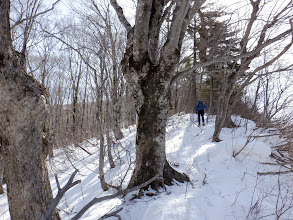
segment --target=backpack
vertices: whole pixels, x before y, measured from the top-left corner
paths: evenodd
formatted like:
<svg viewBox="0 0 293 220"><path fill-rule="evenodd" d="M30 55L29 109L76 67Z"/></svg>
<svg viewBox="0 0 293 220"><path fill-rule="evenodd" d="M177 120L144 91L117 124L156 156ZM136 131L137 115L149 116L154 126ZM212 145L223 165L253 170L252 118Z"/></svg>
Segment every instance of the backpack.
<svg viewBox="0 0 293 220"><path fill-rule="evenodd" d="M197 110L200 111L200 110L204 110L204 105L202 101L199 101L198 104Z"/></svg>

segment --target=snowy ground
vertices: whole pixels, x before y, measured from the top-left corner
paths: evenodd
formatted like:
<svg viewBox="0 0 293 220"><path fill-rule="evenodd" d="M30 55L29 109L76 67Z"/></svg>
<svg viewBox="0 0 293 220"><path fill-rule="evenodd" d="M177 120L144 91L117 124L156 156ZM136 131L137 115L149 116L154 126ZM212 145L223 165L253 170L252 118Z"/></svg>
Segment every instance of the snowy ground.
<svg viewBox="0 0 293 220"><path fill-rule="evenodd" d="M191 183L178 183L172 186L167 186L166 190L162 190L154 196L145 196L140 199L133 199L134 192L123 198L117 198L96 204L80 218L90 220L97 219L107 213L113 211L119 207L124 208L119 214L122 219L133 220L221 220L261 219L270 220L279 219L288 220L293 218L293 183L293 174L257 176L257 172L278 172L284 169L279 166L266 164L270 163L276 163L270 156L272 147L282 141L274 136L268 136L273 131L256 129L253 122L234 116L234 122L241 127L230 129L223 129L220 138L224 141L217 143L210 142L214 129L214 119L210 117L207 124L201 127L197 127L192 115L173 115L168 121L166 141L168 162L176 169L189 175ZM76 168L80 171L74 179L83 181L68 191L58 206L62 219L70 219L85 205L95 197L99 197L116 193L113 189L106 192L102 192L98 176L98 151L96 140L90 140L81 145L94 155L88 154L79 148L65 152L60 150L55 150L55 156L49 164L51 184L55 196L57 189L53 173L57 173L62 187ZM106 161L106 173L108 184L119 185L122 181L122 186L126 187L131 175L135 154L135 127L131 127L123 131L125 136L117 145L114 152L116 168L111 169ZM0 197L0 220L9 219L8 207L6 193ZM232 156L246 145L246 146L236 157ZM117 217L111 217L110 219L117 219Z"/></svg>

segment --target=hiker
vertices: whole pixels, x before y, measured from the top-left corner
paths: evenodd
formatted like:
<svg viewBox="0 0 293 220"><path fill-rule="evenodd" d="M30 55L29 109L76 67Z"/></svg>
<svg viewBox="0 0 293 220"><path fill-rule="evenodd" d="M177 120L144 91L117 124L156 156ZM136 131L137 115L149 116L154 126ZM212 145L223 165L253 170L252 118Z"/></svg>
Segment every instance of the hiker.
<svg viewBox="0 0 293 220"><path fill-rule="evenodd" d="M208 112L208 109L204 102L201 100L199 100L196 106L196 112L198 115L198 124L200 127L200 114L202 117L202 121L203 125L205 125L204 118L204 107Z"/></svg>

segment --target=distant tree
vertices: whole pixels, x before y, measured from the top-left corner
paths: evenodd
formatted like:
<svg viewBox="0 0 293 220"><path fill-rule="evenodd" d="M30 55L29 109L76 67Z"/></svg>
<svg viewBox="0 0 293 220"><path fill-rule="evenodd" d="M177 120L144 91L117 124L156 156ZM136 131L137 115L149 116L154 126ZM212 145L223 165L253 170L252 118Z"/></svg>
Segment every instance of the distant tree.
<svg viewBox="0 0 293 220"><path fill-rule="evenodd" d="M119 22L112 16L113 12L111 12L109 3L98 3L93 0L88 0L81 3L82 6L77 8L76 12L81 15L82 22L87 25L84 27L88 37L89 41L84 44L83 46L88 53L93 55L99 51L94 51L96 46L90 46L98 43L103 47L105 58L107 62L107 68L110 75L109 76L110 83L108 88L111 90L110 102L111 114L111 126L115 139L118 140L122 138L123 134L121 130L121 122L122 112L121 101L124 94L122 90L123 80L120 63L122 53L125 41L121 36L122 31Z"/></svg>
<svg viewBox="0 0 293 220"><path fill-rule="evenodd" d="M10 21L10 0L1 1L0 13L1 19L0 34L1 38L0 45L0 100L1 98L0 113L1 155L5 169L5 176L7 187L7 192L11 219L43 219L45 214L51 203L53 198L47 171L46 158L49 150L46 138L47 103L48 99L48 94L44 87L26 73L26 61L25 57L26 39L23 45L23 49L20 53L15 50L12 43ZM30 28L38 13L35 13L29 17L22 18L23 20L16 21L14 25L22 22L30 22L29 28ZM60 219L59 215L56 210L52 219ZM38 5L36 1L28 6ZM29 36L29 30L24 29L28 31L24 35ZM35 8L27 8L28 11Z"/></svg>
<svg viewBox="0 0 293 220"><path fill-rule="evenodd" d="M236 31L232 31L229 22L223 19L223 17L228 15L223 8L211 9L210 4L197 12L193 23L189 24L188 32L191 36L193 41L193 55L194 63L204 63L218 57L232 55L238 50L237 45ZM193 74L198 82L192 85L197 86L191 90L195 92L197 99L205 99L206 104L209 104L209 113L212 114L217 110L216 105L215 93L214 89L220 89L213 86L217 84L216 80L216 72L218 72L217 67L220 64L212 64L205 67L199 67ZM193 108L194 108L196 100L191 100L188 96L188 101L193 103Z"/></svg>
<svg viewBox="0 0 293 220"><path fill-rule="evenodd" d="M262 113L262 117L257 120L260 126L266 127L273 126L273 123L277 121L282 121L288 113L293 100L292 95L290 91L292 88L293 83L290 79L290 69L286 66L280 65L273 65L272 67L263 69L262 74L258 79L259 90L257 95L258 109Z"/></svg>

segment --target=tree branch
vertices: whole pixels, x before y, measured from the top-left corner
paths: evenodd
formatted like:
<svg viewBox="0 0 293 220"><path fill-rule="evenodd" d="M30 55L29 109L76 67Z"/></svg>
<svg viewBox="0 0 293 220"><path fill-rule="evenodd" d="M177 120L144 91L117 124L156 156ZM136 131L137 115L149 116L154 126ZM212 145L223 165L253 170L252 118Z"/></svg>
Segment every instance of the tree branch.
<svg viewBox="0 0 293 220"><path fill-rule="evenodd" d="M58 5L58 1L59 2L62 0L58 0L52 4L52 7L46 10L34 15L34 16L24 18L15 22L11 27L11 29L13 29L17 26L28 20L34 19L39 16L45 14L50 11L53 10L56 5L57 3Z"/></svg>
<svg viewBox="0 0 293 220"><path fill-rule="evenodd" d="M217 63L221 63L238 60L256 55L257 54L263 49L268 46L286 37L290 34L292 34L293 30L292 25L291 28L287 30L273 38L266 41L261 45L253 50L249 52L247 52L234 56L218 57L203 63L196 63L189 69L180 72L176 74L173 78L171 82L171 84L173 84L178 80L188 75L193 73L195 70L201 67L206 67L213 64ZM287 50L287 48L284 49Z"/></svg>
<svg viewBox="0 0 293 220"><path fill-rule="evenodd" d="M119 213L121 211L122 211L123 208L122 207L110 213L106 214L98 219L99 220L103 220L110 217L114 216L118 217L116 216L121 217L116 214ZM121 219L120 217L119 219Z"/></svg>
<svg viewBox="0 0 293 220"><path fill-rule="evenodd" d="M42 32L43 31L49 35L51 37L55 38L61 42L66 45L71 49L75 51L81 58L84 62L93 72L97 72L97 70L90 64L86 58L84 58L84 57L80 51L71 45L61 38L53 34L42 28Z"/></svg>
<svg viewBox="0 0 293 220"><path fill-rule="evenodd" d="M47 211L44 219L47 220L51 219L51 217L54 211L61 199L68 190L74 186L80 183L81 181L82 180L78 180L74 182L73 181L73 180L78 171L77 169L76 169L69 179L65 186L64 186L61 190L60 185L56 174L55 177L58 190L58 192L56 196L53 200L48 210Z"/></svg>
<svg viewBox="0 0 293 220"><path fill-rule="evenodd" d="M137 190L147 186L154 181L158 179L161 179L161 177L157 176L155 176L144 183L138 186L136 186L132 188L120 191L114 194L105 196L98 198L96 197L92 200L77 213L72 219L72 220L76 220L80 218L87 210L95 204L103 201L115 198L121 195L125 195L129 193Z"/></svg>
<svg viewBox="0 0 293 220"><path fill-rule="evenodd" d="M128 31L129 33L132 28L131 26L125 17L123 13L123 10L122 9L118 4L116 0L110 0L110 2L112 6L116 12L117 15L120 21L125 28L128 34Z"/></svg>
<svg viewBox="0 0 293 220"><path fill-rule="evenodd" d="M293 170L287 170L287 171L273 172L264 172L266 173L261 172L257 172L257 174L261 176L266 175L278 175L292 173L293 171Z"/></svg>

